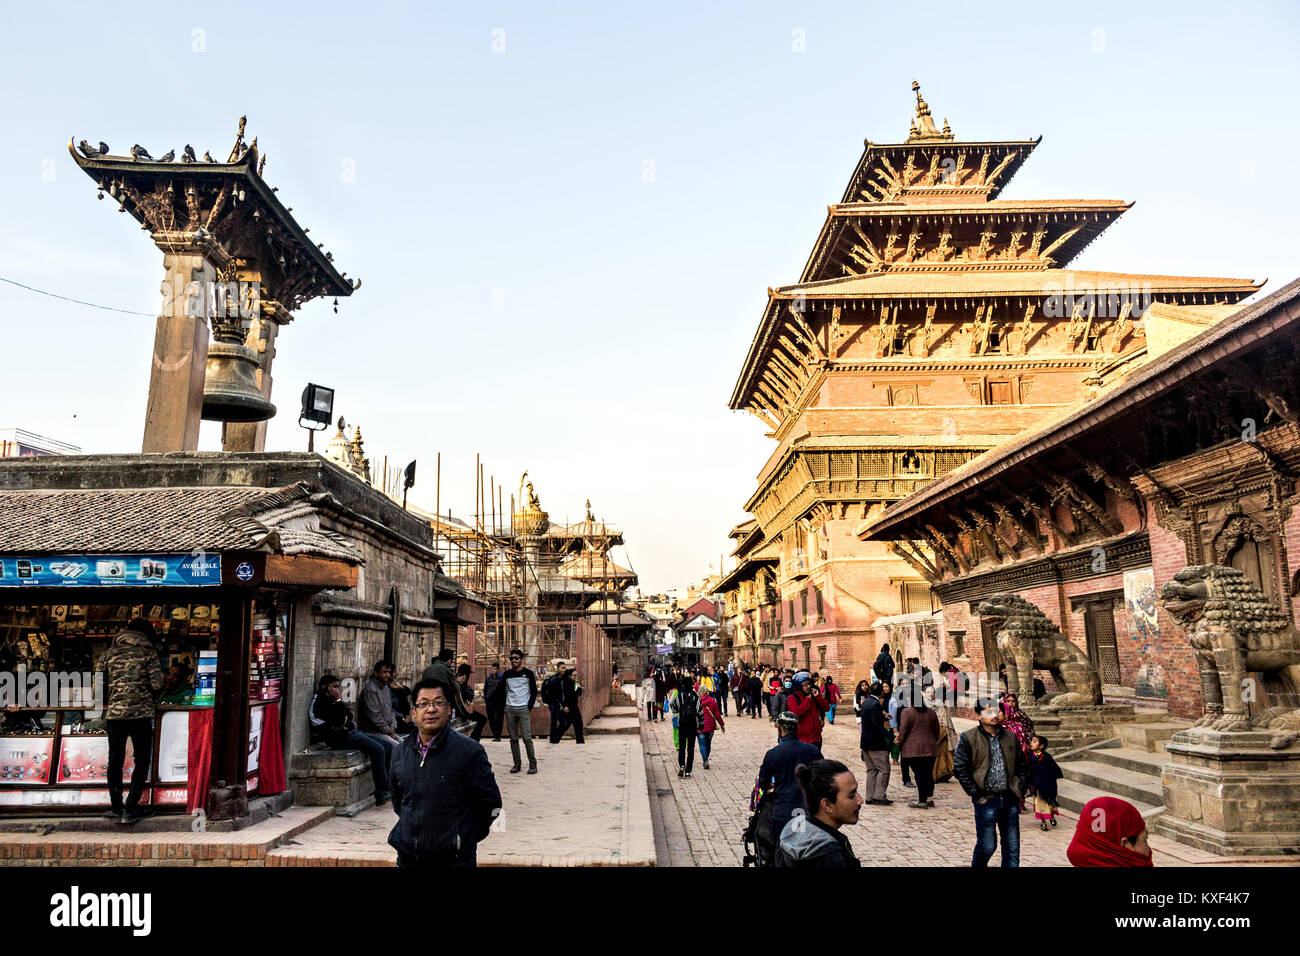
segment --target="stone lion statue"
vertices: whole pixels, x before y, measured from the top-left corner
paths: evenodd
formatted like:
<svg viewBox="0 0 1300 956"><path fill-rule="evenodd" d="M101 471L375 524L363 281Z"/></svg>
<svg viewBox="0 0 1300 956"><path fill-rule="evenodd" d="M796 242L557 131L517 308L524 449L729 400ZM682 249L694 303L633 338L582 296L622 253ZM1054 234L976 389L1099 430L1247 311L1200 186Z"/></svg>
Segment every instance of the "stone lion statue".
<svg viewBox="0 0 1300 956"><path fill-rule="evenodd" d="M1038 607L1016 594L1004 593L991 596L979 605L978 614L982 620L990 622L996 631L996 643L1007 669L1008 687L1019 694L1022 700L1033 701L1033 670L1040 669L1049 671L1058 687L1065 691L1051 698L1048 707L1071 705L1098 705L1102 703L1101 679L1090 659L1061 633L1059 628Z"/></svg>
<svg viewBox="0 0 1300 956"><path fill-rule="evenodd" d="M1160 590L1161 603L1185 632L1195 654L1201 680L1206 713L1195 725L1221 731L1274 730L1286 732L1300 732L1300 640L1287 618L1239 569L1213 564L1184 567ZM1263 672L1273 683L1275 695L1284 702L1251 718L1248 714L1249 695L1263 692L1247 677L1250 671Z"/></svg>

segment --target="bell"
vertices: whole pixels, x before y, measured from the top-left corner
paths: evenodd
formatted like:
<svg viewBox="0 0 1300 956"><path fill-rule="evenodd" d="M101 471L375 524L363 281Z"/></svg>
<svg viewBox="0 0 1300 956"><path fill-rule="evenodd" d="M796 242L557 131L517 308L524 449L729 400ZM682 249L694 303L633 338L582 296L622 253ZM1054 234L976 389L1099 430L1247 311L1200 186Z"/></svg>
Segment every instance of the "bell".
<svg viewBox="0 0 1300 956"><path fill-rule="evenodd" d="M201 417L206 420L243 423L268 420L276 414L276 407L262 395L256 381L257 361L255 354L245 346L236 342L218 340L211 343L208 351Z"/></svg>

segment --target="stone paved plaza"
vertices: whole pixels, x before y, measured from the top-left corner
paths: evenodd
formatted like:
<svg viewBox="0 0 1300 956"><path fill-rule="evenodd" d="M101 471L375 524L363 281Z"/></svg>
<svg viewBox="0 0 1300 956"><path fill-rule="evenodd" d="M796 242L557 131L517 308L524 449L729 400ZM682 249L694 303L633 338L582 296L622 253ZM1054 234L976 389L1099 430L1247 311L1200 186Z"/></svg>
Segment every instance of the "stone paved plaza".
<svg viewBox="0 0 1300 956"><path fill-rule="evenodd" d="M732 714L725 733L716 732L709 770L704 770L697 755L692 779L677 778L670 722L642 723L665 837L660 844L660 865L740 866L744 851L741 835L749 818L748 802L763 753L775 743L776 727L766 719L738 718ZM955 781L936 785L934 809L917 811L906 806L917 791L902 786L900 768L894 767L888 796L896 802L891 807L863 806L858 826L846 830L858 858L867 866L969 866L975 836L971 802ZM1062 812L1057 829L1043 833L1029 814L1021 820L1021 866L1069 866L1065 853L1078 817ZM848 765L861 782L863 765L858 748L858 728L850 710L824 729L823 753ZM1152 836L1155 866L1224 864L1223 858ZM991 865L1001 860L996 852ZM972 722L959 723L959 731Z"/></svg>
<svg viewBox="0 0 1300 956"><path fill-rule="evenodd" d="M479 846L479 865L524 866L646 866L655 864L654 838L650 820L644 762L640 737L628 734L588 734L586 744L577 745L571 734L554 746L542 737L534 741L541 771L536 775L510 773L512 758L508 741L483 740L503 796L503 812L490 837ZM267 865L394 865L396 853L385 842L395 820L391 806L370 809L353 818L334 817L267 854Z"/></svg>

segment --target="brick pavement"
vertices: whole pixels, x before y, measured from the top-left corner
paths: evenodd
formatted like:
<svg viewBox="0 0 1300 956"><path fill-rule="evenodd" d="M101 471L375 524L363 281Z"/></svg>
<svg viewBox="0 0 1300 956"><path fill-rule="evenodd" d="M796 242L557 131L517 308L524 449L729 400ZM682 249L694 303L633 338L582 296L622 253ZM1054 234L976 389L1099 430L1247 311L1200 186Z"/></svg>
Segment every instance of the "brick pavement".
<svg viewBox="0 0 1300 956"><path fill-rule="evenodd" d="M0 865L78 866L95 865L122 866L261 866L271 848L333 816L330 808L294 806L267 820L244 829L224 832L162 831L135 831L122 827L112 830L33 832L12 831L0 833Z"/></svg>
<svg viewBox="0 0 1300 956"><path fill-rule="evenodd" d="M666 832L680 834L687 846L665 858L661 839L660 865L740 866L744 851L742 833L749 819L748 801L764 752L776 743L776 728L767 720L735 717L727 718L728 733L716 732L708 771L703 769L697 753L692 779L678 778L670 722L642 723L654 777L668 791L657 810ZM913 810L906 805L917 791L902 786L900 768L894 767L889 790L893 806L863 806L858 826L845 829L857 857L867 866L969 866L974 840L972 803L955 781L936 785L934 810ZM1062 812L1057 829L1043 833L1031 816L1021 821L1021 866L1069 866L1065 853L1078 816ZM858 747L858 729L851 712L824 729L823 754L846 763L861 782L863 766ZM1232 862L1258 866L1265 860L1231 861L1153 835L1150 839L1156 866L1219 865ZM995 852L993 866L1001 860Z"/></svg>

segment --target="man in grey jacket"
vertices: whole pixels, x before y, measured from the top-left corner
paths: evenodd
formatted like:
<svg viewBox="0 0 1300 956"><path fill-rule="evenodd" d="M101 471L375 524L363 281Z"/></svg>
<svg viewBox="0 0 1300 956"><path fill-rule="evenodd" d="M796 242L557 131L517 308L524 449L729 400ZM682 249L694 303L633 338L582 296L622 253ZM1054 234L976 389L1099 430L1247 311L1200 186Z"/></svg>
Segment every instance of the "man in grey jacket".
<svg viewBox="0 0 1300 956"><path fill-rule="evenodd" d="M401 742L396 732L396 724L389 685L393 677L394 664L385 658L375 664L371 676L362 689L358 704L358 729L386 747L391 761L392 753Z"/></svg>

